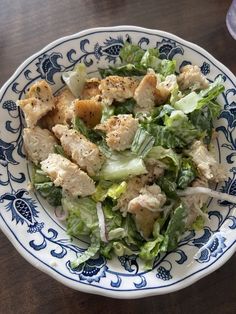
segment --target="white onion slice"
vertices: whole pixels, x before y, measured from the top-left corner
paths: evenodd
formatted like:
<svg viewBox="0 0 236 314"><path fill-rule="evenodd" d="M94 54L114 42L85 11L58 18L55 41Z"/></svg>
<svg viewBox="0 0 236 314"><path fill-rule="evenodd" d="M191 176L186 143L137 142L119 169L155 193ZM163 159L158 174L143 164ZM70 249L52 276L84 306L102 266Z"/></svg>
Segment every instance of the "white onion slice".
<svg viewBox="0 0 236 314"><path fill-rule="evenodd" d="M96 205L98 220L100 232L100 236L102 241L104 242L108 242L106 235L105 219L102 207L102 205L99 201Z"/></svg>
<svg viewBox="0 0 236 314"><path fill-rule="evenodd" d="M55 208L54 213L58 220L63 221L65 221L68 216L68 211L66 211L60 206L59 206Z"/></svg>
<svg viewBox="0 0 236 314"><path fill-rule="evenodd" d="M216 198L220 200L223 200L236 204L236 196L221 192L213 190L209 188L203 187L189 187L182 191L178 190L177 194L180 196L187 196L197 194L206 194L211 197Z"/></svg>

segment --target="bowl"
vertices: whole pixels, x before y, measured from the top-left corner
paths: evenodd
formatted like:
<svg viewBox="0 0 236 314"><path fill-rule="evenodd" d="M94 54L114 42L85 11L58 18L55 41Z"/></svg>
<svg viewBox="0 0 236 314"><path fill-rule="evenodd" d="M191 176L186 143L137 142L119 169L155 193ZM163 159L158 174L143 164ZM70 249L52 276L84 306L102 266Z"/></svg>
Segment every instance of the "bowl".
<svg viewBox="0 0 236 314"><path fill-rule="evenodd" d="M223 110L214 127L220 132L215 144L218 160L226 166L227 180L215 188L230 194L236 194L236 169L235 165L236 147L236 99L236 78L228 69L202 48L169 33L132 26L112 27L90 29L56 40L26 60L0 90L0 120L2 125L0 143L0 182L1 196L0 227L21 255L33 265L67 286L85 292L103 295L116 298L136 298L167 293L181 289L193 283L217 269L228 260L235 251L236 245L236 211L234 205L225 201L209 200L208 206L209 214L209 221L201 231L187 231L180 240L177 248L171 252L157 256L152 270L147 271L142 263L134 255L115 257L110 261L101 256L89 260L77 269L72 269L69 262L88 246L87 242L82 239L71 239L66 233L65 226L56 219L53 209L43 198L33 191L27 192L30 179L30 166L25 158L22 137L24 119L16 104L17 100L22 98L31 84L40 79L45 79L51 86L55 93L63 87L61 76L63 72L73 68L79 62L83 62L87 67L90 74L96 73L98 68L114 64L118 58L119 52L125 42L131 42L139 45L143 48L158 47L161 57L177 60L177 71L181 66L192 63L199 66L202 72L211 81L220 75L224 79L225 91L219 98Z"/></svg>

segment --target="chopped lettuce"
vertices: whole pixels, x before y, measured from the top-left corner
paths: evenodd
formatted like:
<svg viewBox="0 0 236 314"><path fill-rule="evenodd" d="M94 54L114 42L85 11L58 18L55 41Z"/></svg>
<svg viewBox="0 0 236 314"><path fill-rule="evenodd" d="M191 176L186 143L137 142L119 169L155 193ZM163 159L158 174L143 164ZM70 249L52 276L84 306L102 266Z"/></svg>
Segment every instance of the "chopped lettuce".
<svg viewBox="0 0 236 314"><path fill-rule="evenodd" d="M113 106L104 106L102 113L101 122L102 123L103 123L112 116L114 115L115 107Z"/></svg>
<svg viewBox="0 0 236 314"><path fill-rule="evenodd" d="M161 60L161 62L160 62L158 67L157 72L165 77L167 76L175 73L176 65L176 60L171 60L163 59L165 60Z"/></svg>
<svg viewBox="0 0 236 314"><path fill-rule="evenodd" d="M154 125L147 129L151 135L153 135L155 138L155 146L162 146L165 148L182 148L186 146L186 145L185 141L177 136L171 128L164 126L158 125Z"/></svg>
<svg viewBox="0 0 236 314"><path fill-rule="evenodd" d="M163 176L159 178L157 182L159 186L160 186L162 191L168 196L166 197L172 198L174 199L178 197L176 192L177 186L177 184L175 182L175 178L170 178L167 176Z"/></svg>
<svg viewBox="0 0 236 314"><path fill-rule="evenodd" d="M178 178L177 183L178 188L183 189L184 189L189 186L190 183L195 179L197 175L197 171L193 163L190 158L183 158L182 160L181 169L180 169Z"/></svg>
<svg viewBox="0 0 236 314"><path fill-rule="evenodd" d="M184 113L180 110L176 110L171 112L170 116L165 116L165 118L164 122L167 127L169 127L170 130L187 145L192 143L194 139L199 138L201 135L201 131L195 127Z"/></svg>
<svg viewBox="0 0 236 314"><path fill-rule="evenodd" d="M142 48L137 45L134 45L127 43L121 48L119 56L122 62L122 64L130 64L137 65L139 66L142 59L145 53L145 52Z"/></svg>
<svg viewBox="0 0 236 314"><path fill-rule="evenodd" d="M169 221L166 231L164 235L167 239L165 240L168 241L168 251L169 251L176 248L180 235L184 233L186 227L185 220L187 216L187 208L182 204L180 204L174 211Z"/></svg>
<svg viewBox="0 0 236 314"><path fill-rule="evenodd" d="M41 169L35 166L33 167L32 180L33 184L35 188L43 197L47 199L48 203L53 206L60 206L61 204L62 194L62 190L60 187L56 187L50 179Z"/></svg>
<svg viewBox="0 0 236 314"><path fill-rule="evenodd" d="M136 101L135 100L131 98L132 99L128 99L123 102L120 103L118 102L114 104L114 115L125 114L133 114L135 105L136 105Z"/></svg>
<svg viewBox="0 0 236 314"><path fill-rule="evenodd" d="M160 68L160 64L164 61L157 58L159 57L159 53L158 49L154 48L149 48L151 49L146 50L142 57L141 62L140 60L140 65L147 69L150 68L151 68L155 71L159 69Z"/></svg>
<svg viewBox="0 0 236 314"><path fill-rule="evenodd" d="M67 230L68 234L72 236L89 235L93 234L94 235L99 233L98 228L98 220L96 208L96 202L89 197L78 198L62 197L62 206L65 212L68 212L67 225Z"/></svg>
<svg viewBox="0 0 236 314"><path fill-rule="evenodd" d="M109 66L108 68L102 69L100 67L99 72L102 78L113 75L122 76L142 76L146 74L146 69L143 69L134 65L135 64L128 64L124 65L115 67L113 66Z"/></svg>
<svg viewBox="0 0 236 314"><path fill-rule="evenodd" d="M198 231L203 229L205 222L204 216L202 215L198 215L200 216L197 216L195 220L192 224L191 228L194 230Z"/></svg>
<svg viewBox="0 0 236 314"><path fill-rule="evenodd" d="M92 257L94 257L97 252L99 251L100 247L100 242L97 237L91 236L90 241L90 245L87 250L84 251L81 255L71 262L71 266L74 270L76 268Z"/></svg>
<svg viewBox="0 0 236 314"><path fill-rule="evenodd" d="M154 159L159 160L166 164L170 170L177 172L179 170L181 162L181 156L178 154L172 149L171 148L167 149L166 149L161 146L154 146L149 152L147 156L147 158L151 158Z"/></svg>
<svg viewBox="0 0 236 314"><path fill-rule="evenodd" d="M71 122L73 122L73 126L75 130L76 130L82 134L87 138L93 142L96 143L100 140L102 139L102 137L99 132L94 130L95 129L89 129L85 124L82 119L78 118L80 117L75 117L75 119Z"/></svg>
<svg viewBox="0 0 236 314"><path fill-rule="evenodd" d="M135 176L147 173L147 171L143 161L142 158L138 157L134 155L129 152L125 152L121 153L112 153L112 155L108 158L107 159L103 165L98 176L99 179L106 180L117 181L126 179L131 176Z"/></svg>
<svg viewBox="0 0 236 314"><path fill-rule="evenodd" d="M154 144L155 140L155 138L147 132L144 128L141 127L140 126L136 132L136 133L131 146L131 151L136 154L136 155L144 158L149 152Z"/></svg>
<svg viewBox="0 0 236 314"><path fill-rule="evenodd" d="M116 183L111 186L108 190L107 195L108 196L115 200L119 198L126 190L127 186L127 184L124 180L123 182L119 183L116 184Z"/></svg>
<svg viewBox="0 0 236 314"><path fill-rule="evenodd" d="M62 146L60 145L54 145L54 153L61 155L61 156L66 157L66 155Z"/></svg>
<svg viewBox="0 0 236 314"><path fill-rule="evenodd" d="M86 83L87 75L86 67L83 63L79 63L72 71L63 72L62 77L64 81L72 93L76 98L79 98L84 87L85 81Z"/></svg>
<svg viewBox="0 0 236 314"><path fill-rule="evenodd" d="M179 110L181 110L186 114L190 113L197 109L200 109L207 105L209 105L210 106L212 101L219 95L224 91L224 87L222 83L223 81L221 77L218 77L213 83L209 84L208 88L197 93L194 91L188 94L187 95L176 102L175 101L174 107ZM214 101L213 104L215 104Z"/></svg>

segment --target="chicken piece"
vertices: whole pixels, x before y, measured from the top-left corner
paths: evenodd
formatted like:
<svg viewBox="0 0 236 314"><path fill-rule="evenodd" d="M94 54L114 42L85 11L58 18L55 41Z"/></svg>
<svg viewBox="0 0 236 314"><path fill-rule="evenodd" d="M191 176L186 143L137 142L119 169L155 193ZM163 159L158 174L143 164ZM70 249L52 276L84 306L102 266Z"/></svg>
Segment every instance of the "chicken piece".
<svg viewBox="0 0 236 314"><path fill-rule="evenodd" d="M54 147L57 143L57 142L54 136L51 132L46 129L40 129L42 128L35 126L37 127L31 128L24 128L23 132L23 136L24 146L28 159L35 163L37 165L41 161L47 158L49 154L54 152Z"/></svg>
<svg viewBox="0 0 236 314"><path fill-rule="evenodd" d="M139 81L135 78L131 77L109 76L101 80L99 87L99 89L101 92L102 101L107 105L111 105L114 100L121 102L134 96L135 89L136 89L139 83Z"/></svg>
<svg viewBox="0 0 236 314"><path fill-rule="evenodd" d="M180 75L178 77L178 82L180 90L184 90L188 89L195 90L202 89L206 89L209 85L209 83L205 76L202 74L200 68L196 65L187 65L183 67L182 66Z"/></svg>
<svg viewBox="0 0 236 314"><path fill-rule="evenodd" d="M140 191L140 195L131 200L128 205L128 212L133 213L142 208L145 208L153 212L158 212L163 210L162 207L166 201L166 197L164 193L162 193L160 188L158 185L154 184L150 186L147 185L143 188Z"/></svg>
<svg viewBox="0 0 236 314"><path fill-rule="evenodd" d="M108 146L113 150L119 151L123 151L126 149L130 148L136 132L138 128L138 120L134 118L133 118L131 114L120 114L122 115L113 116L111 117L103 123L96 126L95 128L96 130L100 130L106 133L106 141Z"/></svg>
<svg viewBox="0 0 236 314"><path fill-rule="evenodd" d="M90 99L97 96L101 94L101 91L99 89L100 79L96 78L93 78L86 80L84 87L81 94L81 99Z"/></svg>
<svg viewBox="0 0 236 314"><path fill-rule="evenodd" d="M128 205L130 201L139 195L139 191L140 191L142 187L144 187L146 180L143 182L144 180L140 177L133 177L127 181L127 185L126 190L118 199L117 204L114 209L119 209L123 214L123 216L126 216L128 208Z"/></svg>
<svg viewBox="0 0 236 314"><path fill-rule="evenodd" d="M170 96L171 92L173 89L177 84L177 80L176 75L173 74L171 75L166 76L165 80L161 82L159 81L157 82L156 89L156 96L155 100L158 105L160 105L166 102Z"/></svg>
<svg viewBox="0 0 236 314"><path fill-rule="evenodd" d="M81 118L86 125L91 128L95 127L100 122L102 115L102 106L100 103L93 99L88 99L90 100L75 100L73 104L74 106L74 115L77 117Z"/></svg>
<svg viewBox="0 0 236 314"><path fill-rule="evenodd" d="M146 112L148 113L154 108L155 104L156 94L156 90L157 78L155 74L148 74L146 75L145 75L136 89L134 93L134 99L136 100L137 104L135 107L135 112Z"/></svg>
<svg viewBox="0 0 236 314"><path fill-rule="evenodd" d="M74 162L78 164L80 168L89 173L89 175L94 176L100 169L104 161L104 157L97 146L80 133L75 130L67 128L68 126L58 124L52 128L53 132L60 141L63 148L65 152Z"/></svg>
<svg viewBox="0 0 236 314"><path fill-rule="evenodd" d="M56 186L61 186L64 191L70 194L75 197L80 196L84 197L85 196L92 195L95 191L95 183L84 171L80 170L78 166L66 158L58 154L49 154L48 158L41 162L41 168L50 178Z"/></svg>
<svg viewBox="0 0 236 314"><path fill-rule="evenodd" d="M24 113L27 126L27 127L31 128L35 126L39 120L54 108L54 99L51 88L45 80L42 80L37 82L30 87L29 91L26 95L26 98L18 101L17 103L21 108Z"/></svg>
<svg viewBox="0 0 236 314"><path fill-rule="evenodd" d="M201 209L207 201L209 197L208 195L204 194L195 194L187 196L181 198L186 207L189 209L188 214L186 218L186 227L190 227L197 217L198 216L205 216L206 220L207 218L207 214L204 214ZM194 187L208 187L208 183L207 178L203 177L201 178L197 178L192 182L191 186Z"/></svg>
<svg viewBox="0 0 236 314"><path fill-rule="evenodd" d="M163 208L162 208L166 201L166 196L161 191L160 187L155 184L150 186L146 186L140 190L140 194L129 202L128 207L128 212L134 215L134 217L137 228L146 239L151 236L153 228L155 221L158 217Z"/></svg>
<svg viewBox="0 0 236 314"><path fill-rule="evenodd" d="M60 92L58 96L55 97L55 108L51 111L39 121L40 126L47 128L51 130L54 125L59 124L70 124L74 114L73 109L74 107L73 102L75 99L74 95L73 95L67 87Z"/></svg>
<svg viewBox="0 0 236 314"><path fill-rule="evenodd" d="M226 179L226 173L222 165L217 162L212 154L208 150L204 144L200 141L195 141L191 147L188 151L186 151L187 154L192 157L193 161L196 165L199 172L208 180L212 180L216 182L224 181L222 180Z"/></svg>

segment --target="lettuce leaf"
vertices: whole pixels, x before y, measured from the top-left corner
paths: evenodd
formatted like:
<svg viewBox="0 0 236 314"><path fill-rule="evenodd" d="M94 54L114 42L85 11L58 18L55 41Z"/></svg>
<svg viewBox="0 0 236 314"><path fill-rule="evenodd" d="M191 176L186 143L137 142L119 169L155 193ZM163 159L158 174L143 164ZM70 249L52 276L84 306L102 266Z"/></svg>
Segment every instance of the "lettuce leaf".
<svg viewBox="0 0 236 314"><path fill-rule="evenodd" d="M164 122L166 126L170 128L175 135L179 138L187 145L192 143L194 139L198 138L201 136L202 132L198 129L191 123L186 115L180 110L176 110L171 112L170 116L165 116L165 118Z"/></svg>
<svg viewBox="0 0 236 314"><path fill-rule="evenodd" d="M79 63L81 64L76 65L74 69L71 71L64 72L62 75L62 77L64 81L72 93L76 98L79 98L84 87L85 81L86 83L87 75L86 67L83 63Z"/></svg>
<svg viewBox="0 0 236 314"><path fill-rule="evenodd" d="M177 183L178 188L183 189L187 188L191 182L195 179L197 175L197 171L193 163L190 158L183 158L182 161L181 168L179 172Z"/></svg>
<svg viewBox="0 0 236 314"><path fill-rule="evenodd" d="M76 118L72 121L73 123L73 128L82 134L87 138L93 142L96 143L102 139L102 138L101 134L93 129L89 129L85 124L82 119L78 118L80 117L74 117Z"/></svg>
<svg viewBox="0 0 236 314"><path fill-rule="evenodd" d="M101 67L99 70L99 72L102 78L113 75L122 76L142 76L146 74L146 69L144 69L140 67L138 67L133 64L125 64L127 65L117 66L119 67L110 66L107 68L102 69Z"/></svg>
<svg viewBox="0 0 236 314"><path fill-rule="evenodd" d="M134 176L143 174L147 173L147 171L143 161L142 158L136 156L132 154L128 151L129 152L117 153L112 153L106 160L101 169L99 174L98 175L98 179L114 181L119 181L124 180L131 176Z"/></svg>
<svg viewBox="0 0 236 314"><path fill-rule="evenodd" d="M186 114L190 113L197 109L200 109L207 105L211 106L210 105L213 100L224 91L223 80L220 76L212 83L208 85L210 86L206 89L202 90L198 93L194 91L190 93L176 102L175 101L174 107L179 110L181 110ZM215 104L214 101L213 104Z"/></svg>
<svg viewBox="0 0 236 314"><path fill-rule="evenodd" d="M181 235L184 233L186 224L185 225L185 220L187 216L187 208L182 204L180 204L174 211L170 219L165 233L164 234L165 238L168 243L168 251L172 250L176 248L178 243L179 237Z"/></svg>
<svg viewBox="0 0 236 314"><path fill-rule="evenodd" d="M35 166L33 166L32 178L32 182L35 188L43 197L47 199L48 203L53 206L60 206L61 204L62 194L62 190L60 187L56 187L54 184L46 174L39 168Z"/></svg>
<svg viewBox="0 0 236 314"><path fill-rule="evenodd" d="M144 128L141 127L140 126L136 132L136 133L131 146L131 151L137 155L143 158L148 154L154 144L155 140L155 138L147 132Z"/></svg>
<svg viewBox="0 0 236 314"><path fill-rule="evenodd" d="M165 77L167 76L175 73L176 65L176 60L171 60L163 59L159 64L159 66L157 70L157 72Z"/></svg>
<svg viewBox="0 0 236 314"><path fill-rule="evenodd" d="M168 166L169 170L171 170L177 172L179 171L181 163L181 156L178 154L172 149L171 148L167 149L166 149L161 146L154 146L149 152L147 156L147 158L150 158L162 161L164 163Z"/></svg>
<svg viewBox="0 0 236 314"><path fill-rule="evenodd" d="M155 146L162 146L165 148L182 148L187 145L186 144L185 141L180 138L177 136L176 135L173 130L172 131L169 127L157 125L151 125L153 126L149 126L147 130L150 134L154 136L155 140Z"/></svg>
<svg viewBox="0 0 236 314"><path fill-rule="evenodd" d="M122 48L120 51L119 56L122 62L122 64L130 64L137 65L139 66L143 57L145 53L145 52L142 48L137 45L126 43Z"/></svg>
<svg viewBox="0 0 236 314"><path fill-rule="evenodd" d="M134 108L136 104L136 102L135 100L131 98L132 99L128 99L123 102L118 102L114 104L114 115L125 114L133 114L134 112Z"/></svg>

